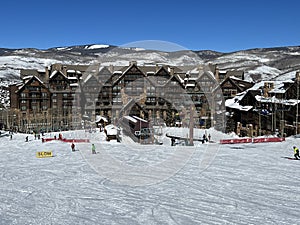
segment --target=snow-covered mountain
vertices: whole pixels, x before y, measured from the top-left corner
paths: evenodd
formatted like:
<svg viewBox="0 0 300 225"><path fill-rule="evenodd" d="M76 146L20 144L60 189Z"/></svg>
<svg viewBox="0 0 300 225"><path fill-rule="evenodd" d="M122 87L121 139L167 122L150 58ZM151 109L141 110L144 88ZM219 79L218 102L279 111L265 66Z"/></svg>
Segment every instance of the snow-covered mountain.
<svg viewBox="0 0 300 225"><path fill-rule="evenodd" d="M209 50L195 51L184 50L173 52L169 52L150 50L146 50L141 48L125 47L119 47L101 44L89 44L91 45L71 46L66 46L47 49L36 49L32 48L18 49L10 49L0 48L0 95L1 103L5 105L9 103L7 88L9 84L19 81L20 73L20 69L27 69L44 70L45 66L49 66L54 63L73 64L82 64L87 65L100 62L102 66L117 65L128 65L128 61L136 61L140 64L155 64L155 63L181 66L205 64L209 63L216 64L222 70L245 70L245 79L252 81L269 80L273 79L280 80L285 80L294 78L297 70L300 70L300 46L288 47L268 48L252 49L228 53L223 53Z"/></svg>
<svg viewBox="0 0 300 225"><path fill-rule="evenodd" d="M197 51L187 51L167 52L151 50L147 50L139 48L128 48L99 44L89 45L59 47L43 50L30 48L24 49L8 49L0 48L0 77L4 80L14 80L19 79L20 69L41 69L54 63L75 64L90 64L95 62L99 62L103 65L128 65L128 61L134 60L141 64L150 63L164 63L174 65L194 65L206 63L210 63L217 64L220 69L225 70L231 70L233 69L244 70L246 79L255 81L262 80L293 78L296 71L300 69L300 46L290 47L266 48L252 49L228 53L224 53L207 50Z"/></svg>
<svg viewBox="0 0 300 225"><path fill-rule="evenodd" d="M273 80L271 79L281 80L290 79L295 77L295 72L300 69L300 49L299 45L294 47L263 48L257 49L253 49L229 53L218 56L212 59L211 62L219 65L219 67L226 70L235 69L244 70L246 79L255 81L264 80Z"/></svg>

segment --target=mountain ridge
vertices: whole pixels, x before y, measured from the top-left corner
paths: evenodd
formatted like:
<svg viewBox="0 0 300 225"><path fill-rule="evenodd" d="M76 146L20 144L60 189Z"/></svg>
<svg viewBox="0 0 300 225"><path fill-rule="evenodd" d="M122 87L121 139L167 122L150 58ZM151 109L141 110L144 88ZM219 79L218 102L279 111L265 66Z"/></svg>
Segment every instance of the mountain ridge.
<svg viewBox="0 0 300 225"><path fill-rule="evenodd" d="M198 51L185 50L170 52L130 47L121 47L103 44L89 44L85 45L80 45L57 47L52 47L47 49L27 48L9 49L11 48L0 48L0 77L4 80L19 80L19 69L41 69L54 63L73 64L90 64L98 61L102 65L107 66L111 64L116 65L128 65L128 62L134 60L141 64L162 63L173 65L195 65L212 63L217 65L222 70L241 70L245 71L245 78L254 82L262 80L283 79L291 79L296 71L300 69L300 46L290 46L263 48L256 48L224 53L211 50L196 50Z"/></svg>

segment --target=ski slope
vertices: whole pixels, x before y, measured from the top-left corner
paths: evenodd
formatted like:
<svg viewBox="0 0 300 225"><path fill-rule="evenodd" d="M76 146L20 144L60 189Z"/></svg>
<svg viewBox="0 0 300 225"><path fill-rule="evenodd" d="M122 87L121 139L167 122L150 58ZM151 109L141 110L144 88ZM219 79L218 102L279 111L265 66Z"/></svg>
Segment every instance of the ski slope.
<svg viewBox="0 0 300 225"><path fill-rule="evenodd" d="M43 143L39 140L34 140L33 135L29 135L29 142L25 142L26 134L14 134L11 141L9 136L0 138L0 225L17 224L150 224L299 224L300 181L299 177L300 161L281 158L293 155L292 145L300 146L300 139L288 138L286 142L276 143L221 145L216 143L202 144L196 142L194 147L171 147L165 138L164 145L154 146L140 146L127 140L123 143L118 143L114 141L106 142L103 133L86 133L82 131L75 132L64 132L63 136L67 138L90 138L91 142L76 144L77 152L71 152L70 143L55 141ZM129 165L136 168L150 165L154 167L160 160L164 161L175 152L176 148L180 148L193 153L186 164L175 173L156 183L145 185L130 185L125 182L112 179L114 174L107 174L97 171L94 166L97 162L107 169L115 170L110 162L102 165L104 153L124 165ZM201 162L210 146L217 150L208 167L202 167ZM36 158L36 151L53 151L54 157L50 158ZM91 155L91 143L96 145L97 155ZM143 174L132 174L126 175L134 181L134 176L143 177ZM53 137L53 134L46 134L46 137ZM216 136L212 134L213 141Z"/></svg>

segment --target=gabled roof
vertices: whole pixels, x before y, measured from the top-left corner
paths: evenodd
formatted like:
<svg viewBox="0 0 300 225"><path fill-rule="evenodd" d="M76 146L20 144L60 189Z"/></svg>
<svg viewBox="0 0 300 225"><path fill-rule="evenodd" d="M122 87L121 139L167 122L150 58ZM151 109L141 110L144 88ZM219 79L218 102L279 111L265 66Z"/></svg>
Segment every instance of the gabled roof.
<svg viewBox="0 0 300 225"><path fill-rule="evenodd" d="M112 75L112 72L109 70L110 69L105 66L101 66L103 67L100 67L98 73L97 74L98 76L105 75Z"/></svg>
<svg viewBox="0 0 300 225"><path fill-rule="evenodd" d="M241 92L244 91L249 88L253 86L255 84L251 82L250 82L237 78L233 76L229 76L225 78L220 84L221 88L226 82L229 82L234 86Z"/></svg>
<svg viewBox="0 0 300 225"><path fill-rule="evenodd" d="M132 64L121 74L120 75L114 82L113 80L114 85L116 83L124 77L126 73L128 73L132 68L136 68L138 72L139 71L145 78L146 76L139 68L136 64Z"/></svg>
<svg viewBox="0 0 300 225"><path fill-rule="evenodd" d="M229 70L228 72L227 70L226 76L230 76L239 77L242 79L244 78L244 71L240 70Z"/></svg>
<svg viewBox="0 0 300 225"><path fill-rule="evenodd" d="M86 83L90 80L94 78L97 82L98 81L94 74L90 74L84 79L83 83Z"/></svg>
<svg viewBox="0 0 300 225"><path fill-rule="evenodd" d="M60 74L66 79L68 79L66 75L64 75L61 71L55 70L51 73L51 74L49 78L50 81L53 77L55 77L56 74Z"/></svg>
<svg viewBox="0 0 300 225"><path fill-rule="evenodd" d="M161 86L166 86L173 80L177 81L183 88L184 86L184 85L178 77L179 76L172 75L174 76L171 76L169 80L163 85Z"/></svg>
<svg viewBox="0 0 300 225"><path fill-rule="evenodd" d="M16 93L21 92L24 88L26 86L34 80L38 81L42 87L43 86L45 89L49 90L48 89L45 85L39 78L35 76L31 76L31 78L30 78L23 84L19 86L17 91L16 92Z"/></svg>

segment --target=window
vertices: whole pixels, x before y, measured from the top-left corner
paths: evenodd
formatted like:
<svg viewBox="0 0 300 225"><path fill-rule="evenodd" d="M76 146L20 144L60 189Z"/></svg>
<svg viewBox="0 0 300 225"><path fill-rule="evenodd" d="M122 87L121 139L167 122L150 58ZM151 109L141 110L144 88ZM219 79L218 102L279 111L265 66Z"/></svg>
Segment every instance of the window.
<svg viewBox="0 0 300 225"><path fill-rule="evenodd" d="M26 111L27 109L27 107L25 106L21 106L21 111Z"/></svg>
<svg viewBox="0 0 300 225"><path fill-rule="evenodd" d="M23 98L27 97L27 94L25 93L21 93L21 97Z"/></svg>
<svg viewBox="0 0 300 225"><path fill-rule="evenodd" d="M122 102L120 97L117 97L113 98L113 103L121 103Z"/></svg>

